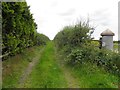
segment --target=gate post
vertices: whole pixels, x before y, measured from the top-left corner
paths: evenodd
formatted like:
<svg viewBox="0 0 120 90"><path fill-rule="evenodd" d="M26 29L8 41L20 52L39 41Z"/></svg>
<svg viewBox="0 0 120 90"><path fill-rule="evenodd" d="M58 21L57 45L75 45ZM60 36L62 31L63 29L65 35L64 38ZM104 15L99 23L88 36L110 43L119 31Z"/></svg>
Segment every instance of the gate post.
<svg viewBox="0 0 120 90"><path fill-rule="evenodd" d="M102 39L102 47L107 48L105 49L113 50L113 37L115 34L110 30L108 29L106 30L101 33Z"/></svg>

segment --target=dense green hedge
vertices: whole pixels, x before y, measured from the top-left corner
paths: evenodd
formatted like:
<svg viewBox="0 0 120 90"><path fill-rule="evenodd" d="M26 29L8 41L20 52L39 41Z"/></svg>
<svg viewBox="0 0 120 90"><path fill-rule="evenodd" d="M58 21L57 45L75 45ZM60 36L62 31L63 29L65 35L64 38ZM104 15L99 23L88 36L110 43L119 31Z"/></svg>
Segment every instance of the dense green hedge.
<svg viewBox="0 0 120 90"><path fill-rule="evenodd" d="M46 45L49 40L50 42L50 39L46 36L43 34L41 34L37 33L37 38L36 36L37 43L36 41L37 45Z"/></svg>
<svg viewBox="0 0 120 90"><path fill-rule="evenodd" d="M26 3L27 2L3 2L2 5L2 32L3 44L2 46L6 48L5 52L3 50L3 53L9 52L14 55L16 53L17 53L21 52L24 48L29 47L35 45L34 41L36 36L35 33L36 35L36 23L35 23L31 13L30 12L29 8Z"/></svg>
<svg viewBox="0 0 120 90"><path fill-rule="evenodd" d="M41 35L39 35L36 30L37 29L37 25L34 20L33 17L33 16L30 12L29 5L28 7L26 2L2 2L2 48L3 46L2 51L2 53L5 54L10 52L10 55L16 55L14 54L22 52L25 48L30 47L36 45L38 45L38 43L43 43L43 41L37 39ZM41 39L42 38L43 40L43 36L40 38L38 39ZM46 41L45 37L44 38ZM46 38L48 39L47 36Z"/></svg>

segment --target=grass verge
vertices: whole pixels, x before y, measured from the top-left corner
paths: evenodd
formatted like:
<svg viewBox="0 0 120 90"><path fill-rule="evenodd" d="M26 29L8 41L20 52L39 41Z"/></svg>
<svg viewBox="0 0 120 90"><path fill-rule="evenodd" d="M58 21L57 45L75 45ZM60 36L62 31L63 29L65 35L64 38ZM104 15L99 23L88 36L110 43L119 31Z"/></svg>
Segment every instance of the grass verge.
<svg viewBox="0 0 120 90"><path fill-rule="evenodd" d="M2 88L17 88L15 87L19 84L18 82L22 73L26 67L27 67L30 62L32 62L33 58L35 57L38 52L40 52L40 50L44 47L42 46L36 46L29 48L25 49L23 53L19 54L18 54L15 56L11 57L6 60L2 62L2 69L3 67L2 72Z"/></svg>
<svg viewBox="0 0 120 90"><path fill-rule="evenodd" d="M120 79L116 76L114 76L114 75L107 72L101 67L98 67L97 65L86 62L85 64L78 65L74 65L74 66L67 63L66 60L66 54L63 53L64 50L62 51L57 52L59 53L59 56L57 57L61 58L62 61L60 62L63 62L64 66L64 68L66 68L70 70L72 76L77 79L79 84L80 88L118 88L118 79Z"/></svg>
<svg viewBox="0 0 120 90"><path fill-rule="evenodd" d="M35 67L30 75L26 81L26 83L24 85L25 88L62 88L67 87L67 85L66 81L64 77L64 75L57 63L56 60L55 55L54 46L53 42L49 42L45 48L42 54L39 62Z"/></svg>
<svg viewBox="0 0 120 90"><path fill-rule="evenodd" d="M118 88L118 77L106 72L102 67L99 67L93 64L89 63L85 63L85 64L80 66L76 66L71 69L72 74L76 77L78 78L80 86L82 87L80 88ZM67 67L70 68L72 67Z"/></svg>

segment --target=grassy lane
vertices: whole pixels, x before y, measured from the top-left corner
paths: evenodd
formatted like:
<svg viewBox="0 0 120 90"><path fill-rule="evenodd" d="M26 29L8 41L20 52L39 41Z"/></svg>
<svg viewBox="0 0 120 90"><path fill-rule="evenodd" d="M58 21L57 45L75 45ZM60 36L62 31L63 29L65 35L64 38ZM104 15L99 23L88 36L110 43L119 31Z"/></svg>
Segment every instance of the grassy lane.
<svg viewBox="0 0 120 90"><path fill-rule="evenodd" d="M21 88L117 88L118 78L115 76L106 72L105 70L100 67L98 67L89 63L83 64L80 65L82 66L72 66L65 63L67 62L65 62L63 53L60 54L55 48L54 44L51 40L44 48L42 47L34 47L26 49L22 54L17 55L14 57L7 59L9 60L3 61L3 88L16 88L14 87Z"/></svg>
<svg viewBox="0 0 120 90"><path fill-rule="evenodd" d="M49 42L45 48L38 63L33 70L31 74L30 74L23 87L27 87L25 88L29 87L30 89L30 87L35 88L62 88L67 87L67 81L65 79L64 74L61 70L56 61L55 54L54 46L53 42Z"/></svg>

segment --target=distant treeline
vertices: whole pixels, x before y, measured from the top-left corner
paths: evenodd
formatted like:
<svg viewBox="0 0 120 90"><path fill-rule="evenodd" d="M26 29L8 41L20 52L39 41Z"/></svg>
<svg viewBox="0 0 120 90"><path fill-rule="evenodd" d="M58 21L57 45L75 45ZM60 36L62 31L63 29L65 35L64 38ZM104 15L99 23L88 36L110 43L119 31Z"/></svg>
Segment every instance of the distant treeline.
<svg viewBox="0 0 120 90"><path fill-rule="evenodd" d="M46 43L47 39L48 40L50 39L44 35L38 34L36 30L37 29L37 25L34 20L33 17L33 16L30 12L29 5L28 7L26 2L2 2L2 54L11 53L8 55L16 55L14 54L22 52L25 48L26 48L36 45L41 45L42 43Z"/></svg>

